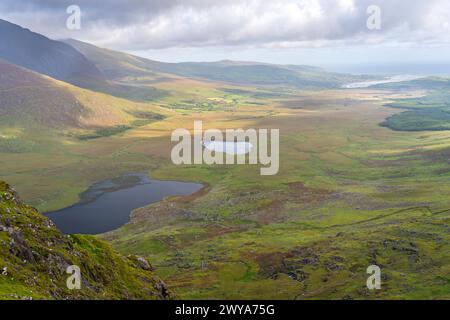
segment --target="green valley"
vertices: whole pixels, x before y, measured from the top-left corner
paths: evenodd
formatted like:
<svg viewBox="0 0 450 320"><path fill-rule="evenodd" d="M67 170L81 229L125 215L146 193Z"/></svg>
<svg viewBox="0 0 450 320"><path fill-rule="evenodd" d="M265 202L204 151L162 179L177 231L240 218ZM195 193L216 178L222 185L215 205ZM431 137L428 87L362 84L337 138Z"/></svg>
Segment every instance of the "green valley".
<svg viewBox="0 0 450 320"><path fill-rule="evenodd" d="M36 69L46 67L46 51L33 68L5 53L0 63L0 181L0 197L0 271L6 267L6 275L0 275L0 299L236 299L450 299L450 119L448 78L430 78L367 88L344 88L345 84L381 78L377 76L340 74L313 67L229 61L193 63L164 63L98 47L75 40L64 40L64 47L90 66L100 81L87 72L82 84ZM204 188L189 196L171 196L132 211L129 223L116 230L100 235L63 235L41 213L59 210L79 203L83 192L95 183L145 171L152 179L202 183ZM203 121L204 129L280 129L280 170L276 176L260 176L260 165L174 165L171 159L171 133L178 128L193 130L194 121ZM72 264L81 265L88 288L79 292L66 291L61 270ZM366 285L370 265L380 266L382 274L382 290L369 290ZM66 60L67 51L50 50L51 54ZM23 203L9 184L24 198Z"/></svg>

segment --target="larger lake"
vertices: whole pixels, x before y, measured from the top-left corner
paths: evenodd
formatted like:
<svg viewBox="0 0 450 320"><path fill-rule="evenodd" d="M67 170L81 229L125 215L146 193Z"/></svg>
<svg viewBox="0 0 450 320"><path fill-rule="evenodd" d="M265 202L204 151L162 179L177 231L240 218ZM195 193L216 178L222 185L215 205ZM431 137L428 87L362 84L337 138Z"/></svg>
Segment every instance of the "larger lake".
<svg viewBox="0 0 450 320"><path fill-rule="evenodd" d="M98 234L114 230L129 222L130 218L130 214L133 210L159 201L168 196L180 196L189 195L199 190L203 187L201 184L172 181L164 181L152 180L145 174L130 174L119 178L103 181L95 184L80 196L81 200L78 204L64 209L46 214L64 234Z"/></svg>

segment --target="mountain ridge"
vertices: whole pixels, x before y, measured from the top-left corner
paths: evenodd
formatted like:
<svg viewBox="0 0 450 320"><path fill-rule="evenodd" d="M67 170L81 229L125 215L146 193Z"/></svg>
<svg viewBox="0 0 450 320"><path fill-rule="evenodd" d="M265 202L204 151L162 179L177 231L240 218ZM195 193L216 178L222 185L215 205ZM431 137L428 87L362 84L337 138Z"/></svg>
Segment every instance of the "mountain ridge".
<svg viewBox="0 0 450 320"><path fill-rule="evenodd" d="M43 35L4 20L0 20L0 38L3 40L0 46L0 58L10 63L70 84L83 88L135 101L150 101L166 95L166 93L151 87L146 87L128 86L108 81L107 77L87 58L78 50L69 44L59 41L50 39Z"/></svg>
<svg viewBox="0 0 450 320"><path fill-rule="evenodd" d="M65 43L49 39L43 35L4 20L0 20L0 36L5 45L0 46L0 58L9 62L51 77L60 80L77 85L82 85L85 80L90 79L101 81L105 79L98 69L76 49Z"/></svg>
<svg viewBox="0 0 450 320"><path fill-rule="evenodd" d="M262 85L292 86L306 88L336 88L348 81L352 81L356 78L360 80L360 77L342 74L330 73L318 67L297 65L281 65L257 62L224 60L215 62L187 62L173 63L161 62L126 53L98 47L92 44L73 39L64 39L65 43L69 44L81 52L91 61L95 64L98 69L113 79L118 79L130 76L153 76L167 74L189 78L237 84Z"/></svg>

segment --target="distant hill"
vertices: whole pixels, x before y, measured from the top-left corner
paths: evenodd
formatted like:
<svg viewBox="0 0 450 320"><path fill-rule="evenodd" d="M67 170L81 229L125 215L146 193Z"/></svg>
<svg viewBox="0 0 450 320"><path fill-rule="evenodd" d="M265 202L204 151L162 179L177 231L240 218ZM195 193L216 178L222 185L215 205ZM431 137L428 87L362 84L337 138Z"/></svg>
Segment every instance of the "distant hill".
<svg viewBox="0 0 450 320"><path fill-rule="evenodd" d="M62 40L72 46L81 52L92 61L93 61L98 69L111 80L118 79L125 77L155 76L157 71L161 70L163 68L164 64L124 53L97 47L91 44L72 39Z"/></svg>
<svg viewBox="0 0 450 320"><path fill-rule="evenodd" d="M0 19L0 38L2 42L0 46L0 58L8 62L71 84L81 87L137 101L147 101L157 99L167 94L163 91L148 87L128 86L111 82L107 78L98 68L81 53L70 45L59 41L52 40L42 35Z"/></svg>
<svg viewBox="0 0 450 320"><path fill-rule="evenodd" d="M90 236L80 236L76 235L68 237L59 232L52 222L34 209L24 204L15 192L5 183L0 180L0 299L14 300L33 299L127 299L171 299L172 295L163 282L154 275L153 269L147 260L136 256L124 257L117 253L106 243ZM81 290L68 290L66 283L69 276L66 272L68 266L79 266L81 275Z"/></svg>
<svg viewBox="0 0 450 320"><path fill-rule="evenodd" d="M425 78L395 83L382 84L371 87L373 88L381 89L402 90L446 90L450 89L450 78L438 77L429 77Z"/></svg>
<svg viewBox="0 0 450 320"><path fill-rule="evenodd" d="M111 79L118 79L129 76L154 76L169 74L185 77L239 84L295 86L305 88L338 88L344 83L361 78L353 76L326 72L319 68L307 66L277 65L253 62L240 62L230 61L208 62L164 63L128 54L97 47L93 45L72 39L63 40L81 52L96 65L96 67Z"/></svg>
<svg viewBox="0 0 450 320"><path fill-rule="evenodd" d="M0 47L0 59L72 84L81 87L137 101L147 101L165 97L167 93L149 86L153 82L164 80L171 76L183 77L238 84L282 86L292 86L306 89L323 88L337 88L350 81L357 81L354 76L326 72L322 69L308 66L280 65L252 62L240 62L230 61L206 62L164 63L102 48L72 39L61 41L52 40L44 36L0 19L0 37L3 43ZM129 77L145 78L146 82L135 82Z"/></svg>

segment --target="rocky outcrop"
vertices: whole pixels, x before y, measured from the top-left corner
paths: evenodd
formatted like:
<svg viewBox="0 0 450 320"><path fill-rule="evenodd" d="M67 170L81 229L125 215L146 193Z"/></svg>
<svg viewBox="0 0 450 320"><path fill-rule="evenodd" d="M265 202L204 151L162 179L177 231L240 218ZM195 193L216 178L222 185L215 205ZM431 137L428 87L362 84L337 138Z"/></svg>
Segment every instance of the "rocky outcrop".
<svg viewBox="0 0 450 320"><path fill-rule="evenodd" d="M154 269L145 258L134 256L123 257L116 252L107 244L94 237L77 235L67 236L58 231L51 221L32 208L23 203L15 192L5 182L0 182L0 299L171 299L173 295L164 283L153 274ZM80 269L80 288L70 289L67 283L74 266Z"/></svg>

